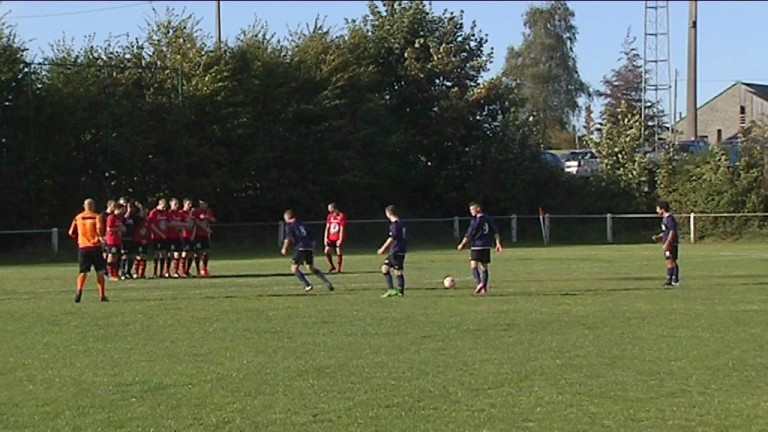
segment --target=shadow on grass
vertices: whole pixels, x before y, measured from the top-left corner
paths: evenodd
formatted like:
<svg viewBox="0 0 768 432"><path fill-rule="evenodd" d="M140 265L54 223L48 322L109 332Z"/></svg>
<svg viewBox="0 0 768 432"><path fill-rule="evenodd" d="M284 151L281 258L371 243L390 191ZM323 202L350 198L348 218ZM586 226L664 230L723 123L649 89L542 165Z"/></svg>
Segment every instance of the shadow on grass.
<svg viewBox="0 0 768 432"><path fill-rule="evenodd" d="M237 279L241 278L245 279L250 278L260 278L283 277L294 277L294 275L290 273L252 273L248 274L219 274L210 276L207 278L214 279Z"/></svg>

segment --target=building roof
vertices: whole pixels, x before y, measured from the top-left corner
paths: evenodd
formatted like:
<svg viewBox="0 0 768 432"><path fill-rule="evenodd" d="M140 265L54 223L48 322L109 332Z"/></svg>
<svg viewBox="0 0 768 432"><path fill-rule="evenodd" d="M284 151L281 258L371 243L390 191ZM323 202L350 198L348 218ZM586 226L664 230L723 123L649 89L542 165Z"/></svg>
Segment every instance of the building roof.
<svg viewBox="0 0 768 432"><path fill-rule="evenodd" d="M697 107L697 112L707 105L712 102L725 93L733 87L738 85L742 85L750 89L753 94L758 97L768 102L768 85L759 84L753 83L748 83L737 81L732 84L716 95L707 101L703 104ZM681 117L678 121L674 123L676 128L679 124L683 123L687 116L688 115Z"/></svg>

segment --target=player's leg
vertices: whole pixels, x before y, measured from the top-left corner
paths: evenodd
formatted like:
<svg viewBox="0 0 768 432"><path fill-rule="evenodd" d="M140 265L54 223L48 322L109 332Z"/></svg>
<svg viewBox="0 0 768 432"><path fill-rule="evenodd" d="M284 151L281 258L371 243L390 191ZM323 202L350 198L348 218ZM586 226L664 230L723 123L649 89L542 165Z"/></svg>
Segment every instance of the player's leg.
<svg viewBox="0 0 768 432"><path fill-rule="evenodd" d="M208 265L209 267L210 251L210 238L204 238L204 250L201 257L202 265L202 276L209 276L209 270Z"/></svg>
<svg viewBox="0 0 768 432"><path fill-rule="evenodd" d="M106 286L105 277L106 263L101 254L96 253L94 256L94 268L97 273L97 284L99 293L100 301L108 301L105 291L105 284Z"/></svg>
<svg viewBox="0 0 768 432"><path fill-rule="evenodd" d="M329 273L333 273L337 270L333 262L333 250L332 246L329 244L325 246L324 253L326 259L329 265L329 269L328 271Z"/></svg>
<svg viewBox="0 0 768 432"><path fill-rule="evenodd" d="M107 273L110 279L114 281L119 279L118 276L118 264L119 256L117 247L113 245L107 245L107 252L106 267Z"/></svg>
<svg viewBox="0 0 768 432"><path fill-rule="evenodd" d="M397 295L398 291L394 289L394 284L392 276L391 271L394 266L394 260L392 254L385 259L385 261L381 267L381 271L384 277L387 288L387 291L380 296L383 298L391 297Z"/></svg>
<svg viewBox="0 0 768 432"><path fill-rule="evenodd" d="M312 285L301 270L300 267L304 260L304 256L302 251L296 251L292 261L291 267L291 271L299 280L303 285L306 293L312 290Z"/></svg>
<svg viewBox="0 0 768 432"><path fill-rule="evenodd" d="M305 253L305 263L309 271L310 271L322 281L330 291L334 291L334 286L330 280L326 276L326 275L314 266L314 259L312 250Z"/></svg>
<svg viewBox="0 0 768 432"><path fill-rule="evenodd" d="M338 273L342 273L343 255L343 249L341 245L337 245L336 248L337 261L336 270Z"/></svg>
<svg viewBox="0 0 768 432"><path fill-rule="evenodd" d="M194 262L196 270L196 276L201 277L201 271L200 264L202 253L205 252L204 244L203 240L198 238L194 240L195 245L194 247L195 251L194 256Z"/></svg>
<svg viewBox="0 0 768 432"><path fill-rule="evenodd" d="M470 266L472 276L476 283L476 290L479 290L482 286L482 279L480 271L478 267L478 261L476 255L476 251L471 251Z"/></svg>
<svg viewBox="0 0 768 432"><path fill-rule="evenodd" d="M78 253L78 261L79 271L76 282L76 295L74 299L75 303L80 303L81 299L88 273L92 265L91 259L87 253L87 251L79 248Z"/></svg>
<svg viewBox="0 0 768 432"><path fill-rule="evenodd" d="M173 260L173 271L172 276L175 278L179 278L180 276L179 272L180 268L182 248L181 241L175 240L172 245L173 253L172 252Z"/></svg>
<svg viewBox="0 0 768 432"><path fill-rule="evenodd" d="M190 273L192 262L194 255L194 246L193 241L194 240L190 239L185 242L185 247L183 255L183 268L184 268L183 272L185 277L190 277Z"/></svg>
<svg viewBox="0 0 768 432"><path fill-rule="evenodd" d="M158 267L159 263L162 258L161 241L156 239L153 243L154 254L153 275L153 279L159 276Z"/></svg>
<svg viewBox="0 0 768 432"><path fill-rule="evenodd" d="M491 260L491 249L485 249L481 251L480 257L481 279L482 287L481 292L484 293L487 291L489 280L489 267Z"/></svg>
<svg viewBox="0 0 768 432"><path fill-rule="evenodd" d="M673 281L673 285L678 285L680 281L679 276L679 251L678 246L674 246L671 256L673 263L674 274Z"/></svg>
<svg viewBox="0 0 768 432"><path fill-rule="evenodd" d="M134 263L134 253L135 247L134 242L130 241L131 242L124 242L123 253L123 275L125 278L130 279L134 277L133 269Z"/></svg>

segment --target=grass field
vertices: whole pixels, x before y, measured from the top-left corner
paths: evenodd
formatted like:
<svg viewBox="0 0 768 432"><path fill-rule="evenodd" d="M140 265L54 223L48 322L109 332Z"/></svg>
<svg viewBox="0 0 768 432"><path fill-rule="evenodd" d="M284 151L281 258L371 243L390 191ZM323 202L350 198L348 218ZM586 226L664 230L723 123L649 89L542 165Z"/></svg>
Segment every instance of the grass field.
<svg viewBox="0 0 768 432"><path fill-rule="evenodd" d="M73 304L75 264L0 265L0 431L151 431L768 431L768 247L758 244L708 244L682 247L680 288L662 289L664 271L659 245L514 248L494 257L489 296L473 298L465 253L416 251L407 257L408 292L405 298L379 299L383 284L377 256L349 255L343 275L334 276L337 292L318 289L308 296L288 270L287 258L213 260L211 279L119 282L108 284L109 303L98 303L94 279L89 279L83 303ZM458 289L444 290L440 282L447 273L458 277Z"/></svg>

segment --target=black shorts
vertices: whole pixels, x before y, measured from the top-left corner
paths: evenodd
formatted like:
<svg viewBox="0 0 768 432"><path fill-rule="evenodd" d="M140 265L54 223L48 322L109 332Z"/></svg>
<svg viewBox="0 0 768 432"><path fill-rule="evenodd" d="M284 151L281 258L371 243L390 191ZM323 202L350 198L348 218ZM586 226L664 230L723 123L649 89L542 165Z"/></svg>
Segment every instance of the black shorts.
<svg viewBox="0 0 768 432"><path fill-rule="evenodd" d="M679 253L679 249L678 245L673 245L675 246L671 246L668 252L665 252L665 260L667 259L678 260Z"/></svg>
<svg viewBox="0 0 768 432"><path fill-rule="evenodd" d="M168 247L167 251L170 252L177 253L183 251L184 247L184 245L183 240L179 238L180 239L170 239L166 240L168 245Z"/></svg>
<svg viewBox="0 0 768 432"><path fill-rule="evenodd" d="M194 243L192 239L182 239L182 250L185 252L190 252L194 250Z"/></svg>
<svg viewBox="0 0 768 432"><path fill-rule="evenodd" d="M337 248L341 246L338 244L338 240L328 240L327 245L327 247L333 248Z"/></svg>
<svg viewBox="0 0 768 432"><path fill-rule="evenodd" d="M296 250L292 262L295 265L300 265L304 264L312 266L314 263L314 255L312 250Z"/></svg>
<svg viewBox="0 0 768 432"><path fill-rule="evenodd" d="M135 243L130 251L133 255L147 255L149 252L149 244Z"/></svg>
<svg viewBox="0 0 768 432"><path fill-rule="evenodd" d="M135 247L133 241L124 239L122 242L122 254L127 255L131 254Z"/></svg>
<svg viewBox="0 0 768 432"><path fill-rule="evenodd" d="M470 253L470 260L484 264L489 264L491 261L491 249L472 249Z"/></svg>
<svg viewBox="0 0 768 432"><path fill-rule="evenodd" d="M92 266L96 272L104 272L106 268L106 265L101 247L94 247L92 248L86 248L78 249L78 255L79 273L89 273Z"/></svg>
<svg viewBox="0 0 768 432"><path fill-rule="evenodd" d="M210 249L210 241L208 237L198 237L193 240L193 248L195 251L199 251L206 250Z"/></svg>
<svg viewBox="0 0 768 432"><path fill-rule="evenodd" d="M155 252L162 251L160 252L165 252L169 250L169 246L168 241L167 239L155 239L157 240L153 240L153 248Z"/></svg>
<svg viewBox="0 0 768 432"><path fill-rule="evenodd" d="M404 263L406 255L404 254L391 254L384 260L384 265L393 269L401 271L404 270Z"/></svg>
<svg viewBox="0 0 768 432"><path fill-rule="evenodd" d="M116 254L121 254L122 250L122 245L118 244L107 244L105 248L104 247L104 252L108 254L113 254L118 255Z"/></svg>

